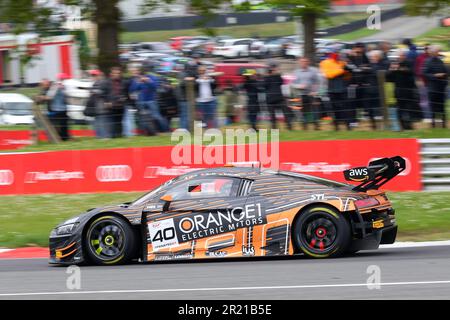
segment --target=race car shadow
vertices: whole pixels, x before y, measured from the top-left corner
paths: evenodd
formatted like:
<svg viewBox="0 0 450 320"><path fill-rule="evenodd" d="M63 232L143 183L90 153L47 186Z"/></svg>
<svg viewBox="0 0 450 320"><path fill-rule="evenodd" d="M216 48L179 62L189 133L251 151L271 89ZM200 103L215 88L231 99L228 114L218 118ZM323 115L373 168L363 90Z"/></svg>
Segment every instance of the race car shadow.
<svg viewBox="0 0 450 320"><path fill-rule="evenodd" d="M336 261L353 259L356 261L360 258L369 258L373 257L378 258L393 255L397 256L402 255L408 255L408 252L400 252L396 250L386 251L371 250L373 251L363 251L356 253L347 254L334 258L330 258L320 259L309 257L303 254L297 254L290 256L261 256L217 258L189 259L182 260L178 259L151 261L144 262L140 261L132 261L124 265L106 266L108 268L132 266L144 266L172 264L199 264L222 263L247 262L256 262L279 261L307 261L311 262L316 261L329 261L331 260ZM98 267L100 266L91 265L82 263L80 266L85 267ZM49 265L49 266L58 268L59 267L67 267L67 265L56 265Z"/></svg>
<svg viewBox="0 0 450 320"><path fill-rule="evenodd" d="M350 254L346 254L339 257L333 258L320 259L309 257L303 254L298 254L291 256L272 256L254 257L256 256L248 257L223 258L221 259L213 258L209 258L193 260L172 260L150 261L143 264L147 265L180 264L192 264L225 263L242 262L246 261L251 262L280 261L294 261L298 260L311 261L339 260L356 259L359 257L377 257L381 256L390 255L391 252L366 251ZM137 261L136 264L140 264Z"/></svg>

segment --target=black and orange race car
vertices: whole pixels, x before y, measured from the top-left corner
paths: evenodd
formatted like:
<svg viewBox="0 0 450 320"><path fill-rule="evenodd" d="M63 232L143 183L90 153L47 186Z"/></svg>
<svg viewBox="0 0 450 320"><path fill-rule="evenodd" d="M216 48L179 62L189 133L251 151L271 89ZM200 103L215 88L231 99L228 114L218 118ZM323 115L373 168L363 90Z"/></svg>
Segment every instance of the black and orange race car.
<svg viewBox="0 0 450 320"><path fill-rule="evenodd" d="M301 254L316 258L334 257L362 250L375 249L381 244L394 243L398 231L393 209L385 193L377 189L405 169L405 161L400 156L373 161L366 167L353 168L344 172L346 179L360 183L356 186L292 172L248 167L227 167L199 170L174 178L133 202L118 205L92 209L57 226L50 234L50 263L62 264L87 263L106 265L125 263L132 260L147 261L239 257L292 255Z"/></svg>

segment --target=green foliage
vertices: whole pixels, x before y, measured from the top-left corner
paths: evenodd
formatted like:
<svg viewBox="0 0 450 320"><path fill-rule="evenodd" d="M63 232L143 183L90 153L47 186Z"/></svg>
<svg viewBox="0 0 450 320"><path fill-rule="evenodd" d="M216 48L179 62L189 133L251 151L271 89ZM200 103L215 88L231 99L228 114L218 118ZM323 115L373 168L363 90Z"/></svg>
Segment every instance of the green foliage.
<svg viewBox="0 0 450 320"><path fill-rule="evenodd" d="M450 0L406 0L405 7L407 13L411 15L429 15L433 13L442 9L448 8L450 4Z"/></svg>
<svg viewBox="0 0 450 320"><path fill-rule="evenodd" d="M275 8L288 11L294 16L299 16L303 17L309 14L314 14L318 16L324 15L328 10L330 6L330 0L266 0L265 2Z"/></svg>
<svg viewBox="0 0 450 320"><path fill-rule="evenodd" d="M31 29L40 32L38 31L44 32L49 30L50 25L49 25L51 10L48 8L37 7L33 5L34 0L0 0L0 22L9 23L13 26L13 32L18 34Z"/></svg>
<svg viewBox="0 0 450 320"><path fill-rule="evenodd" d="M216 16L216 11L222 7L222 5L227 4L233 2L230 0L189 0L189 11L197 14L202 18L195 25L205 34L211 36L216 36L216 30L208 25ZM142 0L141 9L141 13L145 14L150 12L157 7L160 8L162 6L167 8L168 5L173 4L176 0L166 0L162 1L154 0Z"/></svg>

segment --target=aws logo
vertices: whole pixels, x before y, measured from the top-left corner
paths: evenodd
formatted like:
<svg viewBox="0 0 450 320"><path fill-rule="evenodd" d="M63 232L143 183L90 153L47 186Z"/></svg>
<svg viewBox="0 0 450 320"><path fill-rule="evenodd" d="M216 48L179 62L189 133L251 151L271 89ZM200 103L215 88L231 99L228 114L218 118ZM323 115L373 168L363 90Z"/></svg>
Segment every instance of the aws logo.
<svg viewBox="0 0 450 320"><path fill-rule="evenodd" d="M345 179L349 181L362 182L370 180L374 178L374 174L373 171L366 167L356 167L358 168L354 168L344 171L344 175Z"/></svg>

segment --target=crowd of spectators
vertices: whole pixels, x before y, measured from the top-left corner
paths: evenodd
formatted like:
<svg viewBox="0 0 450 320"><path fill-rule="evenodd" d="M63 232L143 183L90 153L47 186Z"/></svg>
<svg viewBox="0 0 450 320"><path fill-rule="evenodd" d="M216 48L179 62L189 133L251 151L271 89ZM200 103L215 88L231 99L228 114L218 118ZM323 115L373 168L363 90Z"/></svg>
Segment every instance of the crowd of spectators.
<svg viewBox="0 0 450 320"><path fill-rule="evenodd" d="M356 43L350 51L333 50L315 67L307 57L299 57L297 67L289 80L282 73L278 64L274 61L269 63L266 71L247 70L242 74L244 81L239 84L229 81L219 88L216 79L217 74L212 72L197 59L185 65L175 65L175 77L168 78L156 73L152 64L145 65L141 68L132 67L125 71L120 67L112 67L108 75L93 69L89 73L94 84L84 114L92 119L97 138L114 138L138 134L151 135L168 132L176 128L189 129L190 103L187 92L187 81L193 81L195 98L194 115L205 127L215 128L221 125L241 122L244 117L253 129L258 129L258 122L265 118L270 121L272 128L276 128L278 120L283 119L287 130L293 130L298 120L306 131L311 123L316 130L320 129L320 120L325 118L332 119L335 131L343 127L349 130L359 126L362 119L368 119L371 129L377 130L383 115L380 90L385 90L381 85L384 81L393 82L396 113L392 119L398 122L401 130L412 130L414 122L427 118L434 128L439 122L446 128L445 106L449 71L439 56L439 46L427 45L419 55L416 46L410 41L404 41L407 48L399 50L398 57L388 57L389 47L385 42L374 48L368 48L361 43ZM63 140L69 139L67 108L63 82L65 75L61 74L58 81L54 83L44 80L41 85L42 89L40 100L48 105L48 116ZM223 106L223 120L218 117L219 101Z"/></svg>

